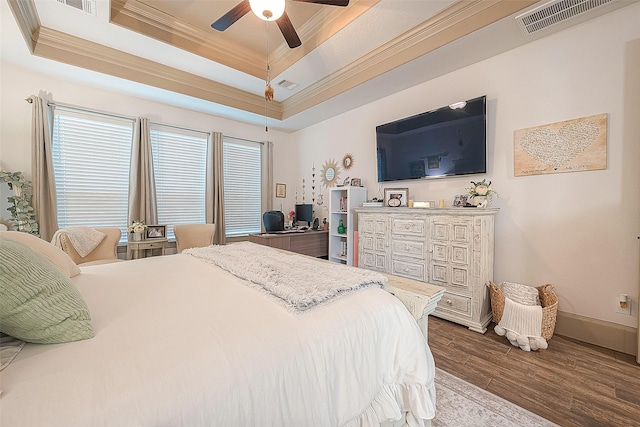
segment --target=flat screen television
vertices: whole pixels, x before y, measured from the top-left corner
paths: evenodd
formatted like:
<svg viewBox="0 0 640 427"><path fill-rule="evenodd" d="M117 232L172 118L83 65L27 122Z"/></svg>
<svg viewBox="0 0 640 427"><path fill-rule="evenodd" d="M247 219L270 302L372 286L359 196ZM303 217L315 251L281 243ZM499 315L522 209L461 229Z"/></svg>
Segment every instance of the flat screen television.
<svg viewBox="0 0 640 427"><path fill-rule="evenodd" d="M377 160L378 182L485 173L486 169L486 95L454 104L378 126L376 128Z"/></svg>
<svg viewBox="0 0 640 427"><path fill-rule="evenodd" d="M302 222L306 222L309 227L313 221L313 204L295 204L295 220L297 223Z"/></svg>

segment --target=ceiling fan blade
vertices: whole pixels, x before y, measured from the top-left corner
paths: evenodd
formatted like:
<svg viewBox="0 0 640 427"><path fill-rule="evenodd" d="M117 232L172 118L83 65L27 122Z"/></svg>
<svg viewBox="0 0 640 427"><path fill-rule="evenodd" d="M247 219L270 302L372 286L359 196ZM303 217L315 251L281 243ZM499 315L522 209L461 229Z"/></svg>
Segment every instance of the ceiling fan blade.
<svg viewBox="0 0 640 427"><path fill-rule="evenodd" d="M302 44L300 39L293 25L285 11L281 17L276 20L276 22L281 32L290 48L294 48L298 47Z"/></svg>
<svg viewBox="0 0 640 427"><path fill-rule="evenodd" d="M349 0L294 0L292 1L304 2L313 3L317 4L334 6L345 7L349 5Z"/></svg>
<svg viewBox="0 0 640 427"><path fill-rule="evenodd" d="M237 5L224 15L215 22L211 24L211 27L219 31L224 31L230 27L234 23L241 18L251 10L251 7L248 0L244 0Z"/></svg>

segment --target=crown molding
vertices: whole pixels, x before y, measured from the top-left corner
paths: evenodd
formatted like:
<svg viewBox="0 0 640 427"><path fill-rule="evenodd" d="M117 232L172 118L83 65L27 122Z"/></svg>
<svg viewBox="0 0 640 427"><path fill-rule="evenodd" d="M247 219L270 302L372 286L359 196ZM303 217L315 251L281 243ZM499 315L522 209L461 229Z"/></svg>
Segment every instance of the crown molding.
<svg viewBox="0 0 640 427"><path fill-rule="evenodd" d="M114 23L127 29L166 43L258 78L264 78L264 54L259 54L238 44L226 42L222 43L212 35L211 31L205 31L135 0L111 0L110 15L110 22Z"/></svg>
<svg viewBox="0 0 640 427"><path fill-rule="evenodd" d="M24 37L35 55L194 97L278 120L283 120L321 103L369 80L527 7L537 0L460 0L425 22L309 87L295 94L283 102L271 101L265 106L263 94L257 95L190 73L54 30L41 26L33 0L8 0ZM155 14L142 7L134 10L133 5L140 5L136 0L128 0L124 4L131 7L120 8L116 14L123 18L129 14L134 14L140 19L150 20L154 29L162 26L164 33L177 24L169 19L158 21ZM182 28L181 39L193 44L202 38L192 28ZM257 77L262 78L264 71L260 65ZM321 27L315 22L310 22L309 26L317 29ZM113 0L112 4L123 5L123 0ZM260 57L258 63L262 64L264 58ZM175 42L175 34L170 41Z"/></svg>
<svg viewBox="0 0 640 427"><path fill-rule="evenodd" d="M283 120L293 116L369 80L430 52L538 2L535 0L481 0L465 1L461 0L446 8L428 20L323 79L293 95L283 102L284 111Z"/></svg>
<svg viewBox="0 0 640 427"><path fill-rule="evenodd" d="M282 120L282 105L276 101L269 102L266 109L264 97L257 95L190 73L73 36L42 26L38 32L38 37L34 54L42 57L136 82L183 94L241 110Z"/></svg>
<svg viewBox="0 0 640 427"><path fill-rule="evenodd" d="M33 53L35 48L38 36L38 32L41 26L38 14L33 0L24 1L18 0L7 0L13 15L24 38L31 53Z"/></svg>

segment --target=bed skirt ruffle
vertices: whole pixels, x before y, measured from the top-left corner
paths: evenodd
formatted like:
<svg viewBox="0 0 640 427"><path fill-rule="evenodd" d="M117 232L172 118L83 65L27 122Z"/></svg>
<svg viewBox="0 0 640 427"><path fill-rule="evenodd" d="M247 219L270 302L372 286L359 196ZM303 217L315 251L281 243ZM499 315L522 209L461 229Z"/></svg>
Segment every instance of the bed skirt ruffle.
<svg viewBox="0 0 640 427"><path fill-rule="evenodd" d="M427 427L431 425L430 420L435 417L436 405L436 393L435 384L429 386L416 384L392 384L384 385L368 408L356 418L346 423L341 427L380 427L385 421L396 421L405 420L400 426L417 427ZM389 426L396 426L392 422Z"/></svg>

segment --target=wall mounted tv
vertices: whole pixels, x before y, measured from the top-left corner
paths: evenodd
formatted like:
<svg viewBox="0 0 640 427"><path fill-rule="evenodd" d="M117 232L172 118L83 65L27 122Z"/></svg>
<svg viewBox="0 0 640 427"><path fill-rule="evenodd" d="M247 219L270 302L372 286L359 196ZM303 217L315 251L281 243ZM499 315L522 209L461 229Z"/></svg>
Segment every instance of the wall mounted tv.
<svg viewBox="0 0 640 427"><path fill-rule="evenodd" d="M378 182L485 173L486 169L486 95L385 124L376 127Z"/></svg>

